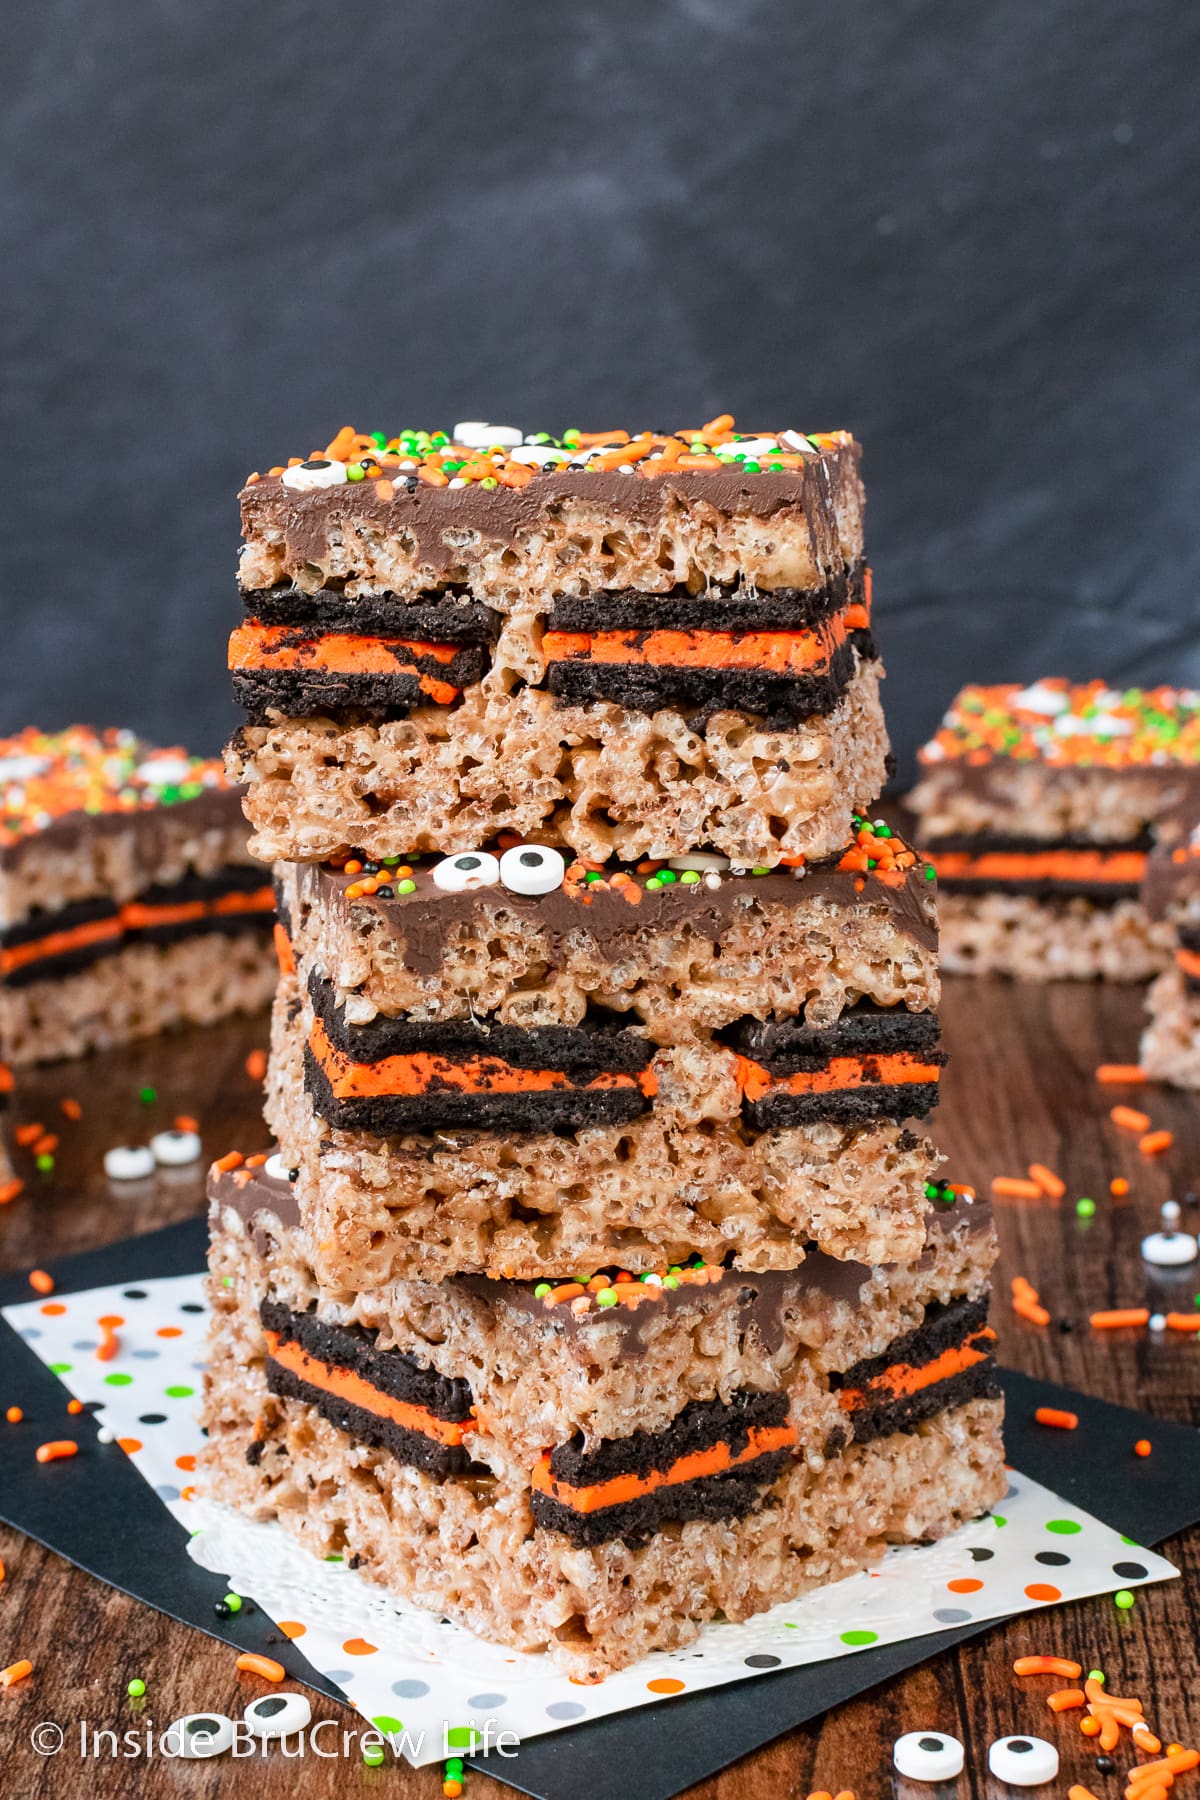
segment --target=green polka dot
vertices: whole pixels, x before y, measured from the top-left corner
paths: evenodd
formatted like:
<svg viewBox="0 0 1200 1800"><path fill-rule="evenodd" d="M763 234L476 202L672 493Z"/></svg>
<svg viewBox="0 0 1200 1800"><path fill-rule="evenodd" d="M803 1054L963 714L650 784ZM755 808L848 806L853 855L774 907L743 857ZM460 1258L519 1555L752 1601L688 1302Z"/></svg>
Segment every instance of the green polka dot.
<svg viewBox="0 0 1200 1800"><path fill-rule="evenodd" d="M60 1376L71 1371L72 1367L71 1363L53 1363L49 1366L51 1372L57 1376Z"/></svg>
<svg viewBox="0 0 1200 1800"><path fill-rule="evenodd" d="M464 1749L469 1751L475 1749L478 1739L478 1734L470 1727L454 1727L447 1730L445 1739L446 1747L452 1749Z"/></svg>
<svg viewBox="0 0 1200 1800"><path fill-rule="evenodd" d="M1082 1528L1079 1523L1071 1520L1061 1519L1047 1521L1046 1528L1049 1532L1059 1535L1074 1535L1079 1533Z"/></svg>
<svg viewBox="0 0 1200 1800"><path fill-rule="evenodd" d="M1138 1541L1122 1534L1121 1541L1128 1546L1136 1548L1141 1548Z"/></svg>
<svg viewBox="0 0 1200 1800"><path fill-rule="evenodd" d="M184 1398L191 1397L195 1391L192 1387L184 1385L174 1385L166 1388L164 1391L167 1396L171 1398Z"/></svg>
<svg viewBox="0 0 1200 1800"><path fill-rule="evenodd" d="M840 1639L844 1643L851 1646L864 1646L877 1642L878 1634L868 1629L856 1629L842 1633Z"/></svg>
<svg viewBox="0 0 1200 1800"><path fill-rule="evenodd" d="M1006 1517L998 1514L992 1514L994 1524L999 1528L1005 1527L1007 1523Z"/></svg>
<svg viewBox="0 0 1200 1800"><path fill-rule="evenodd" d="M126 1373L111 1373L105 1376L105 1383L110 1386L121 1387L132 1385L133 1377Z"/></svg>
<svg viewBox="0 0 1200 1800"><path fill-rule="evenodd" d="M378 1715L371 1718L371 1722L376 1729L386 1735L398 1734L403 1731L402 1721L390 1715Z"/></svg>

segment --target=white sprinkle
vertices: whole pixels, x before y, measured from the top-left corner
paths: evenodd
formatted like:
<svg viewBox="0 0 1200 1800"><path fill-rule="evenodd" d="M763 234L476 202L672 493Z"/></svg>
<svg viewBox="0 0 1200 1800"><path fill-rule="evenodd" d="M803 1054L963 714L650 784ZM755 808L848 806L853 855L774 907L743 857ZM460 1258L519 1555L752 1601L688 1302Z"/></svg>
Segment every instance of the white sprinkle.
<svg viewBox="0 0 1200 1800"><path fill-rule="evenodd" d="M100 1428L97 1434L98 1442L103 1445L110 1445L115 1442L115 1432L109 1427L105 1426Z"/></svg>
<svg viewBox="0 0 1200 1800"><path fill-rule="evenodd" d="M132 1147L121 1146L110 1149L105 1153L103 1161L104 1170L109 1179L118 1181L142 1179L153 1174L155 1167L154 1153L148 1145Z"/></svg>
<svg viewBox="0 0 1200 1800"><path fill-rule="evenodd" d="M1157 1333L1165 1332L1166 1326L1166 1320L1164 1315L1160 1313L1153 1313L1148 1320L1148 1327L1150 1331Z"/></svg>
<svg viewBox="0 0 1200 1800"><path fill-rule="evenodd" d="M1181 1216L1181 1208L1179 1202L1174 1200L1168 1200L1162 1204L1161 1213L1161 1220L1164 1227L1173 1228L1178 1224Z"/></svg>

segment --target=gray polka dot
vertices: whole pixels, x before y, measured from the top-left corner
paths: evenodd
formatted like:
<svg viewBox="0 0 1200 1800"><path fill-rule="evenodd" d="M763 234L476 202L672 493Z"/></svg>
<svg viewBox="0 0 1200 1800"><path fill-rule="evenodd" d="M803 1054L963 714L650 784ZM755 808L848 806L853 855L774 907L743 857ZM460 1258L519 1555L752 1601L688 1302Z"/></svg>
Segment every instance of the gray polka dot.
<svg viewBox="0 0 1200 1800"><path fill-rule="evenodd" d="M165 1501L173 1501L179 1499L180 1491L177 1487L169 1484L156 1485L155 1491L158 1496Z"/></svg>
<svg viewBox="0 0 1200 1800"><path fill-rule="evenodd" d="M140 1348L132 1351L131 1354L135 1359L145 1361L154 1360L158 1358L160 1353L157 1349L151 1348Z"/></svg>
<svg viewBox="0 0 1200 1800"><path fill-rule="evenodd" d="M749 1655L744 1660L745 1666L757 1669L766 1669L780 1666L781 1658L771 1654L762 1653Z"/></svg>
<svg viewBox="0 0 1200 1800"><path fill-rule="evenodd" d="M20 1335L25 1341L34 1341L40 1339L43 1334L42 1329L30 1326L22 1329Z"/></svg>
<svg viewBox="0 0 1200 1800"><path fill-rule="evenodd" d="M1009 1500L1017 1497L1019 1490L1010 1484L1006 1489L1004 1499Z"/></svg>
<svg viewBox="0 0 1200 1800"><path fill-rule="evenodd" d="M353 1681L353 1673L347 1670L335 1669L327 1669L322 1672L326 1679L340 1686L345 1687Z"/></svg>
<svg viewBox="0 0 1200 1800"><path fill-rule="evenodd" d="M468 1698L467 1705L472 1708L482 1709L493 1708L506 1704L508 1697L504 1693L482 1692Z"/></svg>
<svg viewBox="0 0 1200 1800"><path fill-rule="evenodd" d="M963 1623L970 1620L973 1615L967 1610L956 1608L941 1608L934 1611L931 1616L939 1622L947 1624Z"/></svg>
<svg viewBox="0 0 1200 1800"><path fill-rule="evenodd" d="M392 1683L392 1693L401 1698L418 1698L427 1695L430 1690L429 1685L421 1680L413 1679L406 1679Z"/></svg>
<svg viewBox="0 0 1200 1800"><path fill-rule="evenodd" d="M72 1350L78 1352L89 1352L94 1350L97 1346L97 1340L77 1340L71 1344Z"/></svg>
<svg viewBox="0 0 1200 1800"><path fill-rule="evenodd" d="M586 1709L581 1703L570 1701L556 1701L546 1707L546 1713L548 1717L561 1721L577 1719L586 1715Z"/></svg>

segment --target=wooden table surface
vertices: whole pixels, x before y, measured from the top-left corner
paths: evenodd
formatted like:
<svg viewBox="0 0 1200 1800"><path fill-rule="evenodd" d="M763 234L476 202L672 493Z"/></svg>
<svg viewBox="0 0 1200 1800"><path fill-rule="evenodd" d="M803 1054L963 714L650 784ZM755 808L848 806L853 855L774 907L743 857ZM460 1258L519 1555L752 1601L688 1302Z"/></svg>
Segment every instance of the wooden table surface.
<svg viewBox="0 0 1200 1800"><path fill-rule="evenodd" d="M995 1173L1022 1174L1034 1159L1057 1169L1069 1186L1063 1204L1016 1202L997 1207L1002 1250L994 1311L1003 1361L1014 1367L1194 1426L1200 1423L1200 1348L1193 1337L1089 1330L1086 1315L1095 1308L1159 1298L1189 1306L1200 1275L1177 1278L1172 1289L1149 1289L1138 1242L1157 1222L1161 1202L1199 1185L1196 1102L1166 1089L1145 1088L1138 1103L1176 1134L1173 1150L1150 1161L1106 1117L1116 1095L1094 1083L1097 1063L1135 1058L1143 990L1061 984L1045 988L948 980L942 1017L952 1057L935 1131L950 1156L947 1174L985 1189ZM861 1800L901 1793L908 1800L939 1791L893 1780L889 1749L902 1731L941 1728L964 1739L968 1764L954 1791L962 1798L1013 1794L986 1774L986 1748L996 1736L1024 1731L1051 1737L1063 1753L1056 1795L1080 1780L1102 1800L1122 1793L1120 1777L1096 1772L1095 1754L1069 1718L1055 1721L1040 1697L1010 1673L1013 1658L1033 1648L1054 1650L1106 1669L1115 1688L1141 1698L1165 1741L1200 1742L1200 1531L1164 1545L1185 1579L1141 1592L1128 1614L1103 1597L997 1628L780 1740L692 1792L709 1800L753 1800L851 1788ZM231 1650L116 1593L10 1531L0 1530L7 1579L0 1589L0 1664L27 1655L37 1664L36 1676L0 1694L0 1792L15 1799L102 1794L106 1800L243 1793L252 1782L257 1800L356 1794L437 1797L441 1772L307 1758L181 1763L120 1761L82 1767L73 1752L40 1759L29 1746L29 1732L42 1719L120 1730L133 1722L124 1684L135 1673L148 1680L149 1714L161 1729L184 1712L214 1708L236 1717L263 1684L235 1672ZM264 1146L257 1088L243 1067L248 1051L266 1042L264 1021L249 1020L38 1073L22 1081L15 1119L40 1118L62 1138L55 1174L0 1211L0 1265L20 1269L180 1218L202 1207L203 1164L122 1191L103 1176L101 1156L114 1143L143 1141L180 1112L194 1113L204 1128L206 1157ZM1010 1315L1009 1280L1018 1272L1035 1281L1057 1324L1041 1330ZM506 1789L468 1770L467 1800L501 1800ZM85 1111L75 1126L61 1118L58 1100L77 1097ZM1128 1200L1111 1200L1108 1182L1119 1174L1131 1182ZM1085 1193L1096 1198L1095 1217L1081 1221L1073 1201ZM1126 1455L1125 1446L1081 1446L1080 1454ZM346 1717L315 1695L315 1717ZM1183 1221L1196 1231L1200 1209L1190 1203ZM146 1084L159 1094L150 1106L138 1097Z"/></svg>

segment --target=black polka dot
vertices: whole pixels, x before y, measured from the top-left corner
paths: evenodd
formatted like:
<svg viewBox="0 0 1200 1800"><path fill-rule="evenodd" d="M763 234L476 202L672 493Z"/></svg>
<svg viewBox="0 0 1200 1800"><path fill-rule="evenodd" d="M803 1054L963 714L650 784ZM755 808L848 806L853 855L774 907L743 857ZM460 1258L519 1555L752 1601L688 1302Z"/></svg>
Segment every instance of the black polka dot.
<svg viewBox="0 0 1200 1800"><path fill-rule="evenodd" d="M142 1300L148 1297L146 1291L138 1288L131 1288L123 1291L123 1298L129 1300Z"/></svg>
<svg viewBox="0 0 1200 1800"><path fill-rule="evenodd" d="M1123 1561L1113 1564L1113 1573L1123 1578L1130 1579L1140 1579L1146 1577L1148 1570L1144 1565L1134 1561Z"/></svg>
<svg viewBox="0 0 1200 1800"><path fill-rule="evenodd" d="M1039 1564L1052 1567L1062 1567L1070 1564L1071 1560L1070 1556L1065 1553L1057 1551L1042 1551L1035 1554L1035 1559Z"/></svg>
<svg viewBox="0 0 1200 1800"><path fill-rule="evenodd" d="M207 1309L200 1303L183 1303L180 1307L179 1311L190 1314L201 1314Z"/></svg>
<svg viewBox="0 0 1200 1800"><path fill-rule="evenodd" d="M992 1549L981 1547L975 1547L970 1550L970 1554L973 1561L978 1562L983 1562L992 1559L995 1553Z"/></svg>
<svg viewBox="0 0 1200 1800"><path fill-rule="evenodd" d="M760 1669L779 1667L782 1658L769 1654L755 1654L745 1657L745 1666Z"/></svg>
<svg viewBox="0 0 1200 1800"><path fill-rule="evenodd" d="M160 1413L148 1413L143 1415L139 1415L139 1423L146 1425L155 1425L166 1422L167 1415Z"/></svg>

